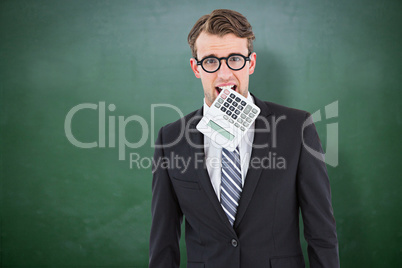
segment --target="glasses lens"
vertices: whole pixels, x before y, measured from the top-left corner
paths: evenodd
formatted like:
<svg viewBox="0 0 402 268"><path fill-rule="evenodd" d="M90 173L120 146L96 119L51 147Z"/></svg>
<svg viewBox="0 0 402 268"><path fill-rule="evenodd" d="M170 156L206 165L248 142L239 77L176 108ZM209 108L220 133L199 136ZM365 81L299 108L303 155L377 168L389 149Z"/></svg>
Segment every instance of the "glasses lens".
<svg viewBox="0 0 402 268"><path fill-rule="evenodd" d="M235 70L239 70L243 68L245 64L245 58L241 56L237 55L236 55L229 57L227 62L230 68L234 69Z"/></svg>
<svg viewBox="0 0 402 268"><path fill-rule="evenodd" d="M209 72L213 72L217 70L219 67L219 60L216 58L212 58L213 57L209 58L205 58L202 63L202 65L205 70Z"/></svg>

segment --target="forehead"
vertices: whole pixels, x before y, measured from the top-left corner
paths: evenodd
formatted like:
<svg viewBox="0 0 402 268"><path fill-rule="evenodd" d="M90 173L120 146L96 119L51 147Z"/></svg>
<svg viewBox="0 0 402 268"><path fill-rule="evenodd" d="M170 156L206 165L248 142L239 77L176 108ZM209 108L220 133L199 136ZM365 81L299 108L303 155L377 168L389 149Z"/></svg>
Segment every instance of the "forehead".
<svg viewBox="0 0 402 268"><path fill-rule="evenodd" d="M247 38L242 38L238 37L233 34L227 34L221 37L217 35L207 34L209 33L202 32L196 40L197 58L201 59L206 56L213 55L220 57L225 57L233 53L239 53L244 55L248 55L248 42Z"/></svg>

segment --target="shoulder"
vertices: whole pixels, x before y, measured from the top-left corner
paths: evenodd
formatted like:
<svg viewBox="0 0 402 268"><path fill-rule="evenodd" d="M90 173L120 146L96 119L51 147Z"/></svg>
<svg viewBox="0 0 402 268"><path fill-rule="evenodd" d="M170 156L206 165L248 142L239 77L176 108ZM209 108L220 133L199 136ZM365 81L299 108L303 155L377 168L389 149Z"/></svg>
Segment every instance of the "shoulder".
<svg viewBox="0 0 402 268"><path fill-rule="evenodd" d="M272 116L275 118L281 118L285 117L286 119L294 122L298 122L305 121L310 115L310 113L306 111L289 107L275 103L267 101L263 101L253 96L255 101L255 104L260 107L261 111L261 114L263 114L266 116Z"/></svg>
<svg viewBox="0 0 402 268"><path fill-rule="evenodd" d="M271 130L278 138L278 143L286 144L287 147L291 142L295 142L297 144L307 144L312 148L320 148L319 138L311 115L309 112L302 110L288 107L278 104L272 102L264 101L254 98L259 107L266 112L267 123ZM267 128L265 124L262 128L262 129Z"/></svg>
<svg viewBox="0 0 402 268"><path fill-rule="evenodd" d="M174 138L183 135L183 132L190 127L190 125L194 124L195 126L201 119L203 114L202 112L202 108L199 109L194 111L171 123L167 124L160 129L159 134L159 135L163 135L165 137L170 137Z"/></svg>
<svg viewBox="0 0 402 268"><path fill-rule="evenodd" d="M280 113L292 115L304 115L308 114L308 112L303 110L293 108L282 105L276 103L265 101L264 101L269 108L274 112L276 113Z"/></svg>

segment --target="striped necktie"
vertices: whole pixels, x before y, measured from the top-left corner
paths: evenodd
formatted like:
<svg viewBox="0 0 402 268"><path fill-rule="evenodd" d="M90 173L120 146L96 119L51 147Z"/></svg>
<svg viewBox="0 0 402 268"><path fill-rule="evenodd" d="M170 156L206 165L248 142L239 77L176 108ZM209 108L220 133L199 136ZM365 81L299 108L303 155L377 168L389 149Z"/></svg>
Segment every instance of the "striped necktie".
<svg viewBox="0 0 402 268"><path fill-rule="evenodd" d="M240 159L239 151L238 147L232 152L222 148L222 162L221 185L221 204L232 226L235 220L236 216L237 209L241 194L242 190L242 181Z"/></svg>

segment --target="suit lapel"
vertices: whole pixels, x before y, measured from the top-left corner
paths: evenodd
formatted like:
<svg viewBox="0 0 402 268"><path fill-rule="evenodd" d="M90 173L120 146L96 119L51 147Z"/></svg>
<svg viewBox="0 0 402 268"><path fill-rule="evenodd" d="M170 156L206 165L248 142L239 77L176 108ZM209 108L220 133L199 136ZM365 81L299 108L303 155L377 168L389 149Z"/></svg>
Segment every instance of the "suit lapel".
<svg viewBox="0 0 402 268"><path fill-rule="evenodd" d="M194 157L194 161L197 161L197 163L193 162L194 166L202 167L196 170L197 175L201 186L221 219L234 236L235 234L234 230L229 221L220 203L212 186L209 175L207 171L205 159L204 144L204 138L203 134L196 129L196 126L202 117L202 108L196 112L195 117L196 119L191 121L189 128L190 132L189 136L191 140L191 143L188 143L189 147L190 155Z"/></svg>
<svg viewBox="0 0 402 268"><path fill-rule="evenodd" d="M236 227L239 225L245 213L250 202L261 175L262 169L261 165L258 167L253 168L250 163L245 181L245 182L237 212L236 219L234 225ZM250 160L255 159L263 159L263 157L267 156L267 150L266 146L260 146L263 145L267 145L270 139L271 133L261 132L256 131L254 137L252 152ZM254 97L255 104L262 110L255 122L255 130L267 129L266 122L268 117L270 113L265 103Z"/></svg>

